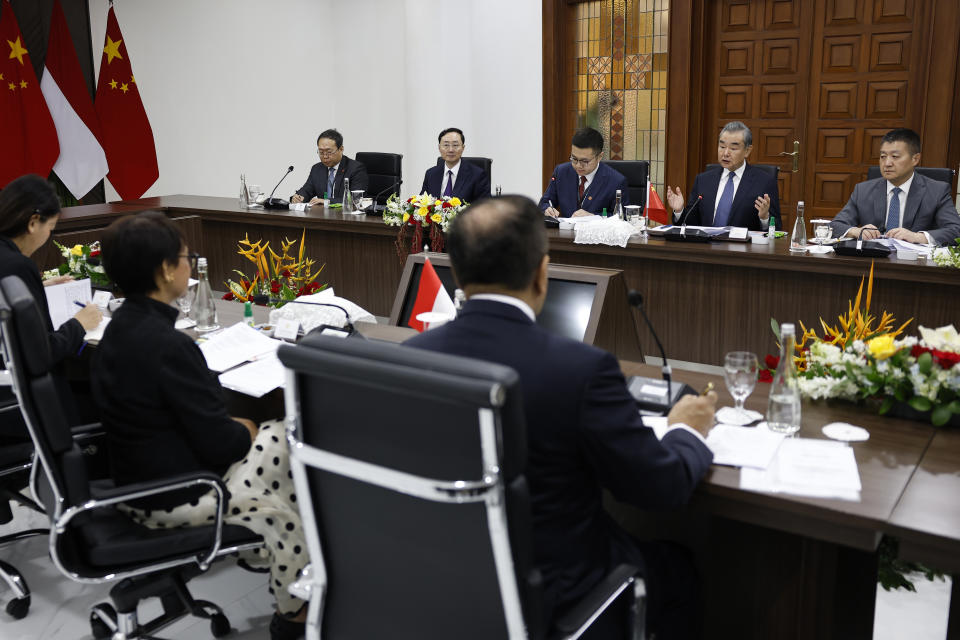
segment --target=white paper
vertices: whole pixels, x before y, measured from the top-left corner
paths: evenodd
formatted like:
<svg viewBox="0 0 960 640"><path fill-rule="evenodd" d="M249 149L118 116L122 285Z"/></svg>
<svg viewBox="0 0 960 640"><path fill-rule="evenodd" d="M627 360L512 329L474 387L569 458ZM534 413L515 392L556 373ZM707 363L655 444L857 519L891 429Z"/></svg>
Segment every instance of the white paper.
<svg viewBox="0 0 960 640"><path fill-rule="evenodd" d="M273 352L262 356L254 361L221 374L219 379L222 386L250 396L259 398L279 387L283 387L285 382L285 368Z"/></svg>
<svg viewBox="0 0 960 640"><path fill-rule="evenodd" d="M282 342L265 336L260 332L241 322L234 325L212 336L199 346L206 360L208 368L214 371L222 372L263 354L277 351Z"/></svg>
<svg viewBox="0 0 960 640"><path fill-rule="evenodd" d="M195 326L196 322L188 317L183 317L175 321L174 327L178 330L183 330L191 328Z"/></svg>
<svg viewBox="0 0 960 640"><path fill-rule="evenodd" d="M731 227L729 233L728 238L733 239L743 239L747 238L748 233L748 229L744 227Z"/></svg>
<svg viewBox="0 0 960 640"><path fill-rule="evenodd" d="M897 251L901 250L914 251L921 255L927 256L931 255L935 247L928 244L916 244L893 238L879 238L874 241Z"/></svg>
<svg viewBox="0 0 960 640"><path fill-rule="evenodd" d="M273 338L292 341L296 341L300 327L300 322L295 319L284 318L279 320L274 329L273 334Z"/></svg>
<svg viewBox="0 0 960 640"><path fill-rule="evenodd" d="M102 309L106 309L113 295L109 291L101 290L97 290L93 295L92 302Z"/></svg>
<svg viewBox="0 0 960 640"><path fill-rule="evenodd" d="M781 443L776 456L766 470L747 468L741 469L740 488L764 492L779 492L808 497L833 498L854 501L860 501L861 482L853 449L845 443L832 441L797 438L788 438Z"/></svg>
<svg viewBox="0 0 960 640"><path fill-rule="evenodd" d="M747 427L724 424L718 424L710 432L705 442L714 454L713 464L766 469L776 454L778 449L785 438L784 434L775 433L765 428Z"/></svg>
<svg viewBox="0 0 960 640"><path fill-rule="evenodd" d="M652 429L659 441L665 435L668 429L668 420L667 416L643 416L642 420L644 425Z"/></svg>
<svg viewBox="0 0 960 640"><path fill-rule="evenodd" d="M87 278L44 287L49 309L49 313L54 329L58 329L63 323L71 319L81 309L75 302L80 302L84 306L92 301L92 291L90 279Z"/></svg>
<svg viewBox="0 0 960 640"><path fill-rule="evenodd" d="M99 324L94 328L85 333L84 340L88 342L98 342L102 340L104 332L111 319L109 316L103 316Z"/></svg>

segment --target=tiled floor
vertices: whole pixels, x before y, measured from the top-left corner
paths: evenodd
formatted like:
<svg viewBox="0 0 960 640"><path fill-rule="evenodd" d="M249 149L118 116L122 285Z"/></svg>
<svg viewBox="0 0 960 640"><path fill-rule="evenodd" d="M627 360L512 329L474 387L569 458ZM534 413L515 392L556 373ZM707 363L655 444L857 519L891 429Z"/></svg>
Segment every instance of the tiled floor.
<svg viewBox="0 0 960 640"><path fill-rule="evenodd" d="M17 621L0 612L0 637L4 640L85 640L91 637L87 616L91 606L106 599L109 585L80 585L64 579L52 565L47 556L46 538L33 538L2 548L0 556L20 569L33 592L31 610L25 619ZM240 640L266 639L272 608L272 599L267 590L265 575L245 572L229 561L220 563L204 575L191 582L191 590L195 597L211 600L223 608L235 631L230 637ZM941 640L945 638L950 592L950 581L931 583L918 576L916 594L899 591L891 593L878 589L874 640ZM188 617L158 633L161 637L181 640L211 640L208 623ZM45 521L34 513L19 510L13 523L0 528L0 534L7 532L15 523L17 527L44 527ZM5 604L10 592L0 590L0 603ZM150 617L149 603L141 608L141 616Z"/></svg>

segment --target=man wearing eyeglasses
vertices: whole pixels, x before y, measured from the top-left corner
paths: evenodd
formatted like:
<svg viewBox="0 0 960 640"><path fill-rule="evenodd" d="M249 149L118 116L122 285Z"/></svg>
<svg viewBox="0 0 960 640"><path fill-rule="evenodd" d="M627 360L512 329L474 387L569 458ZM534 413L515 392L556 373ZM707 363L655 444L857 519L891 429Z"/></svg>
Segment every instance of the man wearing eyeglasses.
<svg viewBox="0 0 960 640"><path fill-rule="evenodd" d="M539 208L549 217L575 217L599 214L605 209L612 214L617 190L621 190L621 202L624 207L629 203L626 177L600 161L604 142L601 132L591 128L581 128L573 134L570 162L561 164L555 168L547 189L540 201Z"/></svg>
<svg viewBox="0 0 960 640"><path fill-rule="evenodd" d="M426 170L420 193L426 193L435 197L451 196L469 203L490 195L490 176L479 167L469 162L461 162L461 157L465 149L465 137L460 129L451 127L443 130L438 137L439 150L443 163Z"/></svg>
<svg viewBox="0 0 960 640"><path fill-rule="evenodd" d="M344 178L348 178L351 191L367 190L369 180L365 165L344 155L343 136L335 129L327 129L320 134L317 141L317 151L320 161L312 167L307 181L291 198L291 202L296 203L307 201L312 205L317 204L325 197L334 203L341 202L343 195Z"/></svg>

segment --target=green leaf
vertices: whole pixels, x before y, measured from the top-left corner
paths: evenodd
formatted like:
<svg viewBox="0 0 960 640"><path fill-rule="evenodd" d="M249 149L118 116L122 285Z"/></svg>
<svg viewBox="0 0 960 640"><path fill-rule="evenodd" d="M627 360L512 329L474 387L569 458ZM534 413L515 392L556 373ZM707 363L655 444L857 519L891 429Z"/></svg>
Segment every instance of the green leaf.
<svg viewBox="0 0 960 640"><path fill-rule="evenodd" d="M932 355L928 352L924 352L918 357L917 362L919 369L920 373L927 375L931 372L932 366Z"/></svg>
<svg viewBox="0 0 960 640"><path fill-rule="evenodd" d="M780 328L779 324L775 318L771 318L770 323L771 329L777 342L781 342L781 335Z"/></svg>
<svg viewBox="0 0 960 640"><path fill-rule="evenodd" d="M895 389L894 394L895 399L900 402L906 402L906 394L902 388L899 387Z"/></svg>
<svg viewBox="0 0 960 640"><path fill-rule="evenodd" d="M951 413L956 414L960 414L960 400L955 400L950 402L947 406Z"/></svg>
<svg viewBox="0 0 960 640"><path fill-rule="evenodd" d="M934 426L942 426L948 422L952 414L947 405L938 405L933 410L931 414L931 421Z"/></svg>
<svg viewBox="0 0 960 640"><path fill-rule="evenodd" d="M932 404L930 400L922 396L913 396L908 400L908 404L914 409L921 412L928 411L932 408Z"/></svg>
<svg viewBox="0 0 960 640"><path fill-rule="evenodd" d="M885 415L893 407L894 403L894 398L887 396L883 401L879 409L878 413L881 415Z"/></svg>

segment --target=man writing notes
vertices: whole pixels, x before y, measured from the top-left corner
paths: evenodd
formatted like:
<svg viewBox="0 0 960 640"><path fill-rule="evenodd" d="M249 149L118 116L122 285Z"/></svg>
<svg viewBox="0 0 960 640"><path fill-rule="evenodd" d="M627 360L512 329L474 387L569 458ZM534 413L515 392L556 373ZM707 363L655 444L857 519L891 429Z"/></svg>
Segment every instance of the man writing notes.
<svg viewBox="0 0 960 640"><path fill-rule="evenodd" d="M760 231L769 229L769 217L773 215L777 229L782 227L778 187L775 178L767 172L749 165L746 161L752 150L752 134L749 128L740 121L729 122L721 131L718 142L718 156L719 168L711 168L696 176L689 198L689 204L684 221L687 224L720 227L733 226ZM667 186L667 202L674 212L674 220L678 222L684 213L684 199L679 186L672 190Z"/></svg>
<svg viewBox="0 0 960 640"><path fill-rule="evenodd" d="M643 424L615 357L600 349L551 333L535 324L535 314L541 310L547 293L548 246L541 213L531 199L506 195L471 206L453 220L446 242L455 277L468 299L456 320L408 340L409 346L481 359L513 367L520 377L527 432L527 473L532 507L534 559L544 578L544 602L547 611L560 615L620 562L640 566L648 587L648 628L660 640L697 637L698 615L695 573L686 551L671 543L637 541L617 525L602 508L602 489L609 489L618 499L649 510L684 506L713 459L702 438L713 424L716 395L682 398L670 413L668 430L661 441Z"/></svg>
<svg viewBox="0 0 960 640"><path fill-rule="evenodd" d="M438 135L439 151L444 164L430 168L426 171L420 193L427 193L435 197L452 196L469 203L490 195L490 178L482 169L468 162L461 162L461 157L465 149L465 136L459 128L447 128Z"/></svg>
<svg viewBox="0 0 960 640"><path fill-rule="evenodd" d="M901 128L889 131L881 140L879 165L882 177L857 184L848 202L834 218L832 225L834 235L868 239L884 237L915 243L940 245L953 243L954 239L960 237L960 216L950 197L949 184L920 175L914 171L920 160L921 143L919 135L910 129Z"/></svg>
<svg viewBox="0 0 960 640"><path fill-rule="evenodd" d="M344 155L343 137L336 129L328 129L319 135L317 145L320 161L312 167L307 181L291 198L291 202L296 203L307 201L312 205L316 204L326 197L333 202L338 202L343 198L344 178L349 179L351 191L361 190L366 191L369 180L365 165Z"/></svg>
<svg viewBox="0 0 960 640"><path fill-rule="evenodd" d="M570 161L556 166L546 191L540 201L539 207L545 215L556 217L575 217L598 214L604 209L612 213L617 189L621 191L621 202L625 206L629 203L626 177L600 161L604 142L602 134L593 128L582 128L575 132L572 139Z"/></svg>

